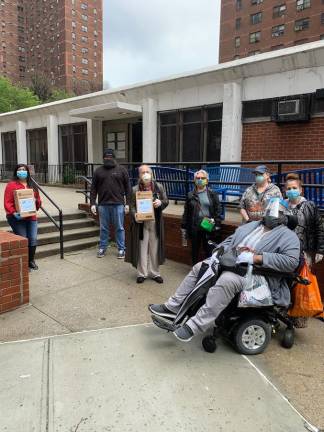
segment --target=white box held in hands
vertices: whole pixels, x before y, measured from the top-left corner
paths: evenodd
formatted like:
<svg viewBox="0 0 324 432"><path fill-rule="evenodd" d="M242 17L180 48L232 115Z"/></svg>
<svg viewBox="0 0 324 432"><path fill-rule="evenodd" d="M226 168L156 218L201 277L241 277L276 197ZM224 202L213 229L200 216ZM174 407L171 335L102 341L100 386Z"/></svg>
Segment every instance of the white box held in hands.
<svg viewBox="0 0 324 432"><path fill-rule="evenodd" d="M14 197L16 210L21 216L22 217L28 217L36 215L36 207L35 202L34 193L33 189L19 189L14 191Z"/></svg>
<svg viewBox="0 0 324 432"><path fill-rule="evenodd" d="M153 203L153 195L151 191L140 191L136 192L136 209L137 213L136 218L138 221L142 221L153 220L155 219Z"/></svg>

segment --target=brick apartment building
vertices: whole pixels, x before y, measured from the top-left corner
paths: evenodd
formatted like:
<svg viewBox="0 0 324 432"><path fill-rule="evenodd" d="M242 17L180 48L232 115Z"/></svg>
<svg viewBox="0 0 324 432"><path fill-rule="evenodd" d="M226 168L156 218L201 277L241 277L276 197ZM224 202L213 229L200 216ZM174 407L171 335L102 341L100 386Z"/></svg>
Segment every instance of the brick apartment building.
<svg viewBox="0 0 324 432"><path fill-rule="evenodd" d="M32 78L36 76L45 77L51 86L80 94L87 93L102 89L102 0L0 0L0 23L1 27L0 42L0 75L5 76L14 81L29 85Z"/></svg>
<svg viewBox="0 0 324 432"><path fill-rule="evenodd" d="M220 63L273 50L314 41L324 38L324 0L222 0L221 11L220 44Z"/></svg>

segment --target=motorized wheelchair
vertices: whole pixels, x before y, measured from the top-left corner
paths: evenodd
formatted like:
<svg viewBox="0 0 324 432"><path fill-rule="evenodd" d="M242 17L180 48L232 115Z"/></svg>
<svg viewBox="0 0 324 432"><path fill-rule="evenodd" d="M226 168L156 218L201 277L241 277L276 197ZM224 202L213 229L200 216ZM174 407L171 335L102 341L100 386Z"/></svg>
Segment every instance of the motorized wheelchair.
<svg viewBox="0 0 324 432"><path fill-rule="evenodd" d="M202 345L205 351L212 353L217 349L216 338L222 337L231 343L240 354L251 355L260 354L265 350L269 343L273 334L279 330L282 324L286 325L281 341L281 345L285 348L291 348L294 343L295 331L293 321L287 314L287 308L276 306L248 307L238 307L239 294L233 298L231 302L216 319L212 334L205 336L202 341ZM203 262L197 278L196 286L192 292L188 295L174 319L158 316L153 314L151 317L154 324L162 329L173 332L180 326L184 324L189 318L195 315L198 310L204 303L209 289L216 281L220 273L217 268L217 260L208 264ZM289 274L282 275L289 280L291 289L296 282L306 285L310 282L300 277L297 273L293 274Z"/></svg>

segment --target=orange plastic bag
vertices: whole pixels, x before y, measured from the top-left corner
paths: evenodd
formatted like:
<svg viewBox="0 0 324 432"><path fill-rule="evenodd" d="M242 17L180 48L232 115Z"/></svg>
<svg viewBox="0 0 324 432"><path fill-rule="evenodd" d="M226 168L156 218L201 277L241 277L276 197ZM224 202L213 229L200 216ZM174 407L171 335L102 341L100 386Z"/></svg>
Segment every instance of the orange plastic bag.
<svg viewBox="0 0 324 432"><path fill-rule="evenodd" d="M312 274L306 263L304 265L300 273L300 276L310 281L310 285L304 285L297 283L293 290L292 297L293 303L292 308L288 312L289 315L293 317L310 317L319 316L323 311L323 306L319 289L316 276Z"/></svg>

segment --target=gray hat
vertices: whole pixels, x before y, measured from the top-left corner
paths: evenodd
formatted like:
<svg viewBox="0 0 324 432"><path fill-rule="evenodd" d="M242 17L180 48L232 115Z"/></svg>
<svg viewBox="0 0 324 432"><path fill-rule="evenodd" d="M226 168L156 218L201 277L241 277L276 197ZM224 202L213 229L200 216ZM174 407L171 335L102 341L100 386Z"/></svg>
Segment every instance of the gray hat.
<svg viewBox="0 0 324 432"><path fill-rule="evenodd" d="M259 165L261 166L257 166L252 172L254 173L258 173L263 174L267 172L268 173L270 173L270 170L268 169L266 165Z"/></svg>

